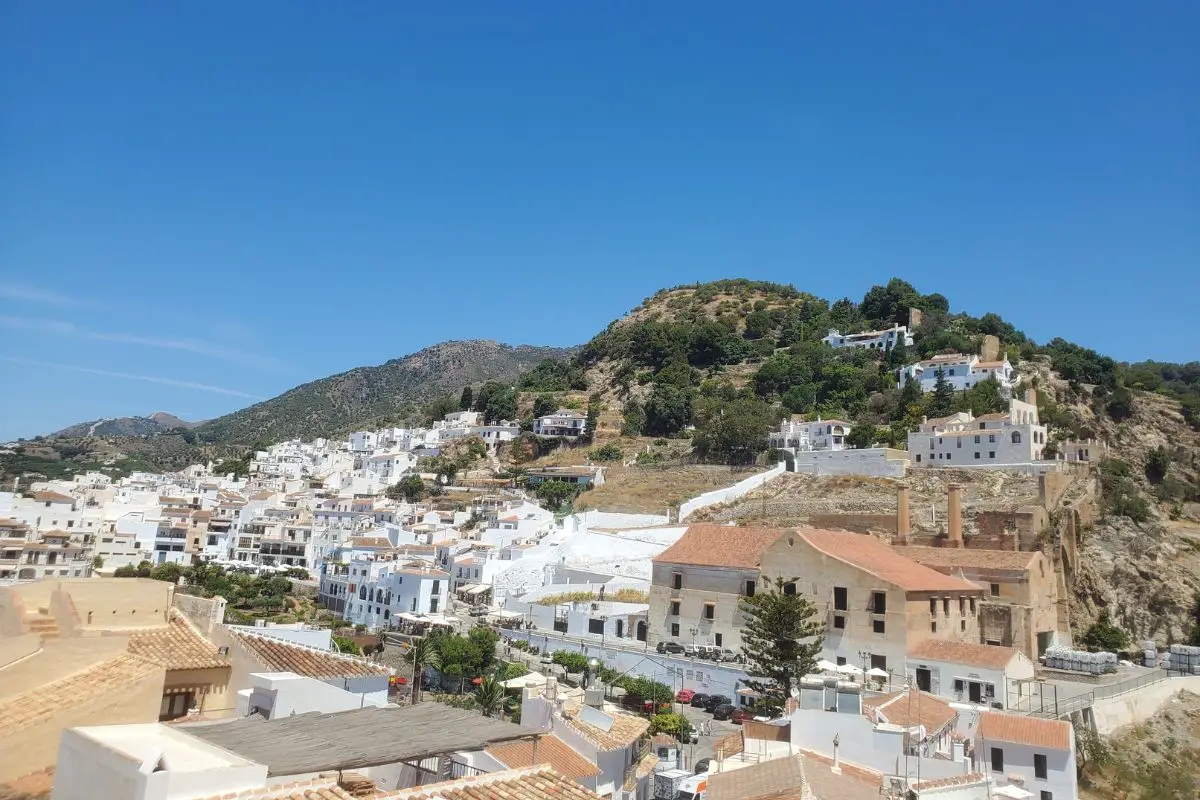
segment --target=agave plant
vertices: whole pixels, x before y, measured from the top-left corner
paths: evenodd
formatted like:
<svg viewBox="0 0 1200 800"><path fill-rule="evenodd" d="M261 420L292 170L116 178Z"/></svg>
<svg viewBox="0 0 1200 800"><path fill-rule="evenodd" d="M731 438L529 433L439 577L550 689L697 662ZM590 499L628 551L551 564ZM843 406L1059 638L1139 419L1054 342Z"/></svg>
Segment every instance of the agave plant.
<svg viewBox="0 0 1200 800"><path fill-rule="evenodd" d="M483 679L473 692L473 696L477 705L485 716L491 717L502 711L505 696L505 690L502 684L493 677L489 676Z"/></svg>

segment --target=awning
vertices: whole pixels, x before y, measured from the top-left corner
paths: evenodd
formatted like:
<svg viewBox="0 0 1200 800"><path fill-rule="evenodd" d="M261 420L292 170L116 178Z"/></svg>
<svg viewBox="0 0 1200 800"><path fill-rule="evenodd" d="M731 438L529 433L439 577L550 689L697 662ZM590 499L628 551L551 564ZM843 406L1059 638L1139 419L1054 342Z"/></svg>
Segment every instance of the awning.
<svg viewBox="0 0 1200 800"><path fill-rule="evenodd" d="M473 595L478 595L482 594L491 590L491 587L487 585L478 585L467 591L467 593Z"/></svg>
<svg viewBox="0 0 1200 800"><path fill-rule="evenodd" d="M527 686L541 686L545 684L547 679L545 675L535 671L524 675L501 682L502 686L507 689L518 688L524 688Z"/></svg>
<svg viewBox="0 0 1200 800"><path fill-rule="evenodd" d="M469 593L479 586L476 584L464 584L456 589L456 593Z"/></svg>

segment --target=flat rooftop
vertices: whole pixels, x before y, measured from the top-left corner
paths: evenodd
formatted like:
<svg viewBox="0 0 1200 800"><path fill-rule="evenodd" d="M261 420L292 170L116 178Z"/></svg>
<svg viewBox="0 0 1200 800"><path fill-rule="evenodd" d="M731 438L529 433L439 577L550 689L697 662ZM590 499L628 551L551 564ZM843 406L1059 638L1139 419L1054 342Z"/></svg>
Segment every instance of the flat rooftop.
<svg viewBox="0 0 1200 800"><path fill-rule="evenodd" d="M171 772L188 772L253 765L251 761L198 738L159 723L81 727L73 730L101 744L116 753L144 764L162 760Z"/></svg>

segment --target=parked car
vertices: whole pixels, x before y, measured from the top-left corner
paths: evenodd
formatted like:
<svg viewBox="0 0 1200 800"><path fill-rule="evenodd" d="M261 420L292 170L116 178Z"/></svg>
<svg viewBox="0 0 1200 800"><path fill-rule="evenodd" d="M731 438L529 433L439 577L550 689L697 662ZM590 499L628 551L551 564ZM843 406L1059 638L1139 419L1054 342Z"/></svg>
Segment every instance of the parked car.
<svg viewBox="0 0 1200 800"><path fill-rule="evenodd" d="M472 617L480 617L487 616L489 612L489 607L481 605L471 606L467 614Z"/></svg>
<svg viewBox="0 0 1200 800"><path fill-rule="evenodd" d="M731 721L736 724L742 724L747 719L752 719L752 714L745 709L740 707L735 708L730 717ZM713 718L716 718L715 713Z"/></svg>
<svg viewBox="0 0 1200 800"><path fill-rule="evenodd" d="M704 659L716 661L720 659L721 648L714 645L699 645L696 649L696 657Z"/></svg>
<svg viewBox="0 0 1200 800"><path fill-rule="evenodd" d="M696 761L694 767L694 774L699 774L708 772L711 764L711 759L706 758Z"/></svg>
<svg viewBox="0 0 1200 800"><path fill-rule="evenodd" d="M727 648L720 650L716 660L733 663L741 663L745 660L742 655Z"/></svg>
<svg viewBox="0 0 1200 800"><path fill-rule="evenodd" d="M553 655L549 652L545 652L547 653L542 654L540 659L540 663L544 665L548 665L553 664Z"/></svg>
<svg viewBox="0 0 1200 800"><path fill-rule="evenodd" d="M706 712L713 712L717 706L727 704L732 704L731 698L720 694L716 695L708 695L704 706L703 706Z"/></svg>
<svg viewBox="0 0 1200 800"><path fill-rule="evenodd" d="M709 699L709 695L701 693L694 693L690 701L691 707L705 708Z"/></svg>
<svg viewBox="0 0 1200 800"><path fill-rule="evenodd" d="M690 725L686 734L682 734L678 737L681 743L686 744L699 744L699 732L697 727L693 725Z"/></svg>
<svg viewBox="0 0 1200 800"><path fill-rule="evenodd" d="M713 720L730 720L738 709L730 703L723 703L712 708Z"/></svg>
<svg viewBox="0 0 1200 800"><path fill-rule="evenodd" d="M684 647L678 643L668 641L666 642L660 641L656 647L656 651L661 654L665 653L676 654L683 654L685 651Z"/></svg>
<svg viewBox="0 0 1200 800"><path fill-rule="evenodd" d="M695 693L692 689L680 689L675 696L675 700L680 703L690 703Z"/></svg>

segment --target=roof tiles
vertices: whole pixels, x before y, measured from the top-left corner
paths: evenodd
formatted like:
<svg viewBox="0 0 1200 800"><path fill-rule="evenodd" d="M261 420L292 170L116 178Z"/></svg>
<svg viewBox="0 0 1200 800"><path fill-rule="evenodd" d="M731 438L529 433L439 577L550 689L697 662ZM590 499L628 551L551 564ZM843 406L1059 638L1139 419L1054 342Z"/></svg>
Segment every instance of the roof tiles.
<svg viewBox="0 0 1200 800"><path fill-rule="evenodd" d="M501 771L463 779L425 785L390 793L377 795L375 800L597 800L598 795L548 767L539 767L519 770Z"/></svg>
<svg viewBox="0 0 1200 800"><path fill-rule="evenodd" d="M574 780L599 775L599 768L578 753L556 736L547 735L539 738L536 743L529 740L518 740L488 747L486 752L510 768L516 768L546 764L562 775Z"/></svg>
<svg viewBox="0 0 1200 800"><path fill-rule="evenodd" d="M378 676L390 674L387 667L294 644L275 638L231 629L230 633L241 646L272 671L292 672L305 677L322 678L354 676Z"/></svg>
<svg viewBox="0 0 1200 800"><path fill-rule="evenodd" d="M897 546L892 548L901 556L931 567L959 567L1016 571L1022 571L1028 569L1037 552L986 549L914 546Z"/></svg>
<svg viewBox="0 0 1200 800"><path fill-rule="evenodd" d="M653 559L654 563L662 563L703 566L742 568L758 568L761 564L763 555L768 548L783 535L784 529L697 524L688 526L684 534L672 545Z"/></svg>
<svg viewBox="0 0 1200 800"><path fill-rule="evenodd" d="M908 653L910 658L980 667L990 669L1003 670L1019 653L1014 648L933 638L928 638L910 647Z"/></svg>
<svg viewBox="0 0 1200 800"><path fill-rule="evenodd" d="M1030 746L1064 750L1071 749L1071 724L1065 721L1045 719L1029 716L996 712L986 712L981 715L977 734L984 740L1028 745Z"/></svg>
<svg viewBox="0 0 1200 800"><path fill-rule="evenodd" d="M170 670L207 669L231 666L229 659L218 654L218 647L203 637L182 615L174 614L167 628L134 634L129 640L128 651Z"/></svg>
<svg viewBox="0 0 1200 800"><path fill-rule="evenodd" d="M814 548L828 556L859 568L906 591L943 591L979 593L980 589L968 581L943 574L906 558L895 552L893 547L869 535L838 531L828 531L813 529L800 529L798 534Z"/></svg>
<svg viewBox="0 0 1200 800"><path fill-rule="evenodd" d="M901 691L890 694L870 697L863 700L863 709L878 722L882 722L903 727L914 727L922 724L930 733L938 732L957 717L957 712L946 702L932 695L911 688L908 692Z"/></svg>

